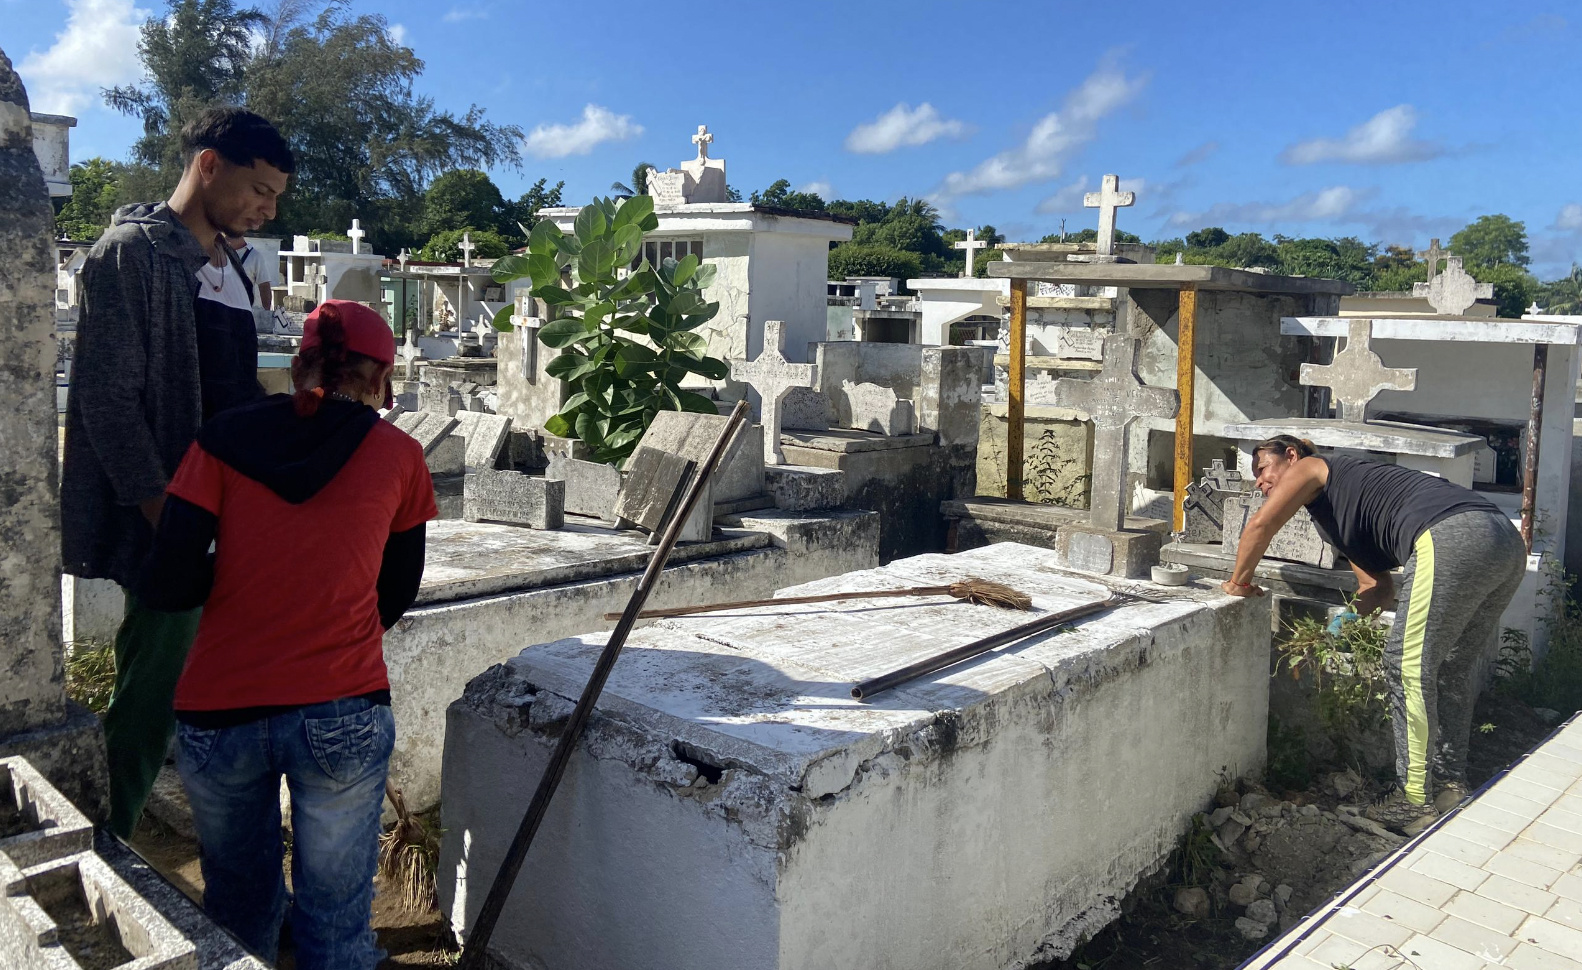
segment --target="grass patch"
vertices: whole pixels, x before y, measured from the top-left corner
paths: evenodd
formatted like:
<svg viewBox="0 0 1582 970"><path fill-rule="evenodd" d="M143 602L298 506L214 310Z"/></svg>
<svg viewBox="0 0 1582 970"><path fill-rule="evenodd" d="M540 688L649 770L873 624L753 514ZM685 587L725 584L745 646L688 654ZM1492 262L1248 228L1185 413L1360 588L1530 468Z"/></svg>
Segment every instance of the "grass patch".
<svg viewBox="0 0 1582 970"><path fill-rule="evenodd" d="M1530 645L1522 632L1510 629L1504 631L1501 638L1501 651L1496 669L1499 691L1534 708L1544 708L1558 712L1563 716L1582 710L1582 603L1567 595L1553 613L1542 620L1549 637L1548 651L1540 662L1533 664Z"/></svg>
<svg viewBox="0 0 1582 970"><path fill-rule="evenodd" d="M108 708L115 681L115 664L113 642L88 639L71 643L65 662L66 691L69 698L102 717Z"/></svg>

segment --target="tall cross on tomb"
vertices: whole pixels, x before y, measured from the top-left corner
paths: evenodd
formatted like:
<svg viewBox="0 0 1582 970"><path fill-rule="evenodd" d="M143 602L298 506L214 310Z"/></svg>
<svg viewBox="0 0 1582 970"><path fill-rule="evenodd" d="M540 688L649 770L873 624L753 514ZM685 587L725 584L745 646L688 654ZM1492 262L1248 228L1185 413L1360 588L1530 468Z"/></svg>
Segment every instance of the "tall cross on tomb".
<svg viewBox="0 0 1582 970"><path fill-rule="evenodd" d="M1118 191L1119 180L1117 175L1107 174L1102 177L1100 192L1084 194L1084 207L1100 208L1097 242L1097 253L1102 256L1113 256L1116 216L1116 208L1135 205L1135 193Z"/></svg>
<svg viewBox="0 0 1582 970"><path fill-rule="evenodd" d="M714 139L714 136L708 132L707 125L699 125L696 133L690 140L697 146L698 152L698 159L706 159L708 156L708 147Z"/></svg>
<svg viewBox="0 0 1582 970"><path fill-rule="evenodd" d="M1440 260L1449 255L1447 251L1441 250L1439 238L1431 238L1431 243L1429 248L1416 254L1420 258L1426 261L1427 269L1427 281L1431 283L1438 274Z"/></svg>
<svg viewBox="0 0 1582 970"><path fill-rule="evenodd" d="M731 378L748 384L758 391L762 400L761 419L764 435L764 462L768 465L786 464L780 439L782 402L791 389L799 387L817 388L818 368L816 364L788 362L784 356L784 322L776 320L765 322L763 349L757 359L750 361L731 360Z"/></svg>
<svg viewBox="0 0 1582 970"><path fill-rule="evenodd" d="M398 255L398 259L401 271L405 273L410 256L408 249L404 247L403 248Z"/></svg>
<svg viewBox="0 0 1582 970"><path fill-rule="evenodd" d="M1370 349L1372 320L1354 319L1349 322L1349 331L1345 346L1328 365L1301 364L1299 379L1302 385L1330 387L1339 419L1352 422L1365 422L1368 403L1383 390L1411 391L1415 389L1417 368L1386 368L1377 354Z"/></svg>
<svg viewBox="0 0 1582 970"><path fill-rule="evenodd" d="M1493 283L1478 283L1463 267L1463 257L1447 256L1445 260L1445 269L1426 283L1413 283L1413 295L1426 298L1437 313L1447 315L1460 315L1466 313L1479 299L1491 299L1493 295Z"/></svg>
<svg viewBox="0 0 1582 970"><path fill-rule="evenodd" d="M1118 532L1123 528L1128 506L1125 485L1129 430L1132 420L1141 417L1174 418L1179 410L1179 393L1173 389L1146 386L1136 374L1139 340L1128 335L1112 334L1103 339L1102 367L1098 376L1089 380L1062 377L1053 383L1054 404L1086 412L1094 426L1090 515L1093 526Z"/></svg>
<svg viewBox="0 0 1582 970"><path fill-rule="evenodd" d="M361 228L359 219L354 219L351 226L347 234L352 243L352 250L353 254L361 253L361 249L362 239L367 235L366 231Z"/></svg>
<svg viewBox="0 0 1582 970"><path fill-rule="evenodd" d="M471 267L472 263L472 253L477 246L470 239L470 232L464 232L463 240L458 244L458 248L463 252L463 267Z"/></svg>
<svg viewBox="0 0 1582 970"><path fill-rule="evenodd" d="M976 250L989 248L990 244L986 241L978 240L975 235L975 229L968 229L965 240L954 243L953 248L966 251L964 268L961 274L961 278L970 278L974 276L974 266Z"/></svg>

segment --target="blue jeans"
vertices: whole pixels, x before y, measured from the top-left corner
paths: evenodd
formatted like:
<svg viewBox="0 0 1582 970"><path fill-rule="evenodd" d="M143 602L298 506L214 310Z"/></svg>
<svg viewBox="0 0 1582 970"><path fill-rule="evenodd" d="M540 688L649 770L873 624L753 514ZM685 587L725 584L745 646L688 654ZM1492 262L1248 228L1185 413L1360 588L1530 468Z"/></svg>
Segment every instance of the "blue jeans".
<svg viewBox="0 0 1582 970"><path fill-rule="evenodd" d="M291 923L299 970L372 970L383 957L370 925L384 786L395 735L390 707L359 699L344 699L313 705L235 727L211 730L179 724L177 765L191 803L205 882L204 907L211 917L269 963L276 962L279 936L288 901L283 871L279 779L284 774L290 791L294 841L292 874Z"/></svg>

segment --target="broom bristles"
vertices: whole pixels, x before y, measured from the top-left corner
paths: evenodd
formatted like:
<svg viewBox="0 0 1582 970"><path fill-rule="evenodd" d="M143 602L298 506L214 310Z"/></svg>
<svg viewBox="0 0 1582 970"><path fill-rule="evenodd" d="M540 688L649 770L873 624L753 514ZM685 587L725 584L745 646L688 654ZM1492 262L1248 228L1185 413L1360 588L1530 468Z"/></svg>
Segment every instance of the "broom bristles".
<svg viewBox="0 0 1582 970"><path fill-rule="evenodd" d="M440 848L438 840L415 814L407 809L400 791L387 781L386 793L397 815L397 820L390 830L380 834L377 872L395 889L400 909L409 913L421 913L436 910L438 903L435 873Z"/></svg>
<svg viewBox="0 0 1582 970"><path fill-rule="evenodd" d="M1026 611L1032 609L1032 601L1030 596L1005 584L970 576L968 579L951 584L949 588L950 595L975 604Z"/></svg>

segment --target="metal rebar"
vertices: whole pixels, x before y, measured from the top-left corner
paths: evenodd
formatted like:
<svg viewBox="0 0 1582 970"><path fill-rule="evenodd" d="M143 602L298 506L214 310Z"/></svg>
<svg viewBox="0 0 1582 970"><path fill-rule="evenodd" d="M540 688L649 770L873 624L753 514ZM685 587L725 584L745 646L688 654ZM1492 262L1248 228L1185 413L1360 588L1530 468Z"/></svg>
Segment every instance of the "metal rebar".
<svg viewBox="0 0 1582 970"><path fill-rule="evenodd" d="M458 966L463 970L477 970L484 966L486 948L533 840L541 824L599 696L641 609L657 582L681 530L746 419L749 409L746 400L738 402L706 461L686 486L685 492L628 603L595 664L589 680L568 721L468 935Z"/></svg>
<svg viewBox="0 0 1582 970"><path fill-rule="evenodd" d="M1539 343L1534 347L1532 391L1527 428L1527 446L1523 474L1523 500L1521 512L1521 533L1528 552L1532 551L1536 513L1536 496L1542 422L1543 417L1547 365L1548 345Z"/></svg>

